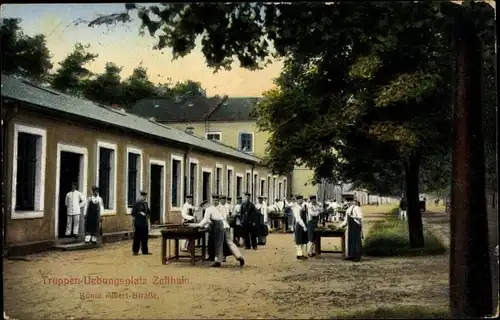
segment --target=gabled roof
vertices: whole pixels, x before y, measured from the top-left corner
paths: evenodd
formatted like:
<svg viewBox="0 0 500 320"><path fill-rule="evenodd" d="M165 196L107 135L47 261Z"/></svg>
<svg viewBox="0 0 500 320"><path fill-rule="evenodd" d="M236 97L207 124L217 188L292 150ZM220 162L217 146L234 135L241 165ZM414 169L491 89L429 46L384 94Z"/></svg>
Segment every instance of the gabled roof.
<svg viewBox="0 0 500 320"><path fill-rule="evenodd" d="M259 100L259 98L253 97L239 97L237 98L228 98L223 101L214 111L210 116L208 120L215 121L241 121L254 120L257 118L251 114Z"/></svg>
<svg viewBox="0 0 500 320"><path fill-rule="evenodd" d="M205 121L205 117L218 106L222 98L214 97L210 98L202 97L190 97L178 101L171 99L142 99L126 111L144 117L154 117L157 121L164 122L176 122L199 121Z"/></svg>
<svg viewBox="0 0 500 320"><path fill-rule="evenodd" d="M188 134L183 131L154 122L142 117L114 109L101 106L90 101L65 94L51 89L36 85L24 80L15 77L2 74L1 79L1 95L6 98L26 103L26 104L64 113L90 120L108 124L123 128L153 137L160 138L188 145L206 152L229 156L255 163L259 163L261 159L252 155L242 152L230 147L203 138Z"/></svg>
<svg viewBox="0 0 500 320"><path fill-rule="evenodd" d="M181 103L168 99L142 99L127 111L145 117L155 117L157 121L164 122L196 122L209 120L210 121L242 121L255 120L256 118L251 114L259 98L252 97L232 98L224 98L214 97L210 98L202 97L184 99Z"/></svg>

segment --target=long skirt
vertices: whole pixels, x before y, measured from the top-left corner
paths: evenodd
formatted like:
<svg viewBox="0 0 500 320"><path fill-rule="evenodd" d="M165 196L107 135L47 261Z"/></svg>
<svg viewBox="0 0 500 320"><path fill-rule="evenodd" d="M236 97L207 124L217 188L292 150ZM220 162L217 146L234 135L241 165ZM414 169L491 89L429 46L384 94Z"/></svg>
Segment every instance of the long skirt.
<svg viewBox="0 0 500 320"><path fill-rule="evenodd" d="M315 237L314 232L316 229L318 225L318 219L313 219L307 222L307 224L308 242L313 242L315 241Z"/></svg>
<svg viewBox="0 0 500 320"><path fill-rule="evenodd" d="M348 216L348 223L346 233L347 233L346 240L346 258L353 259L360 259L362 252L362 229L360 225L352 218Z"/></svg>
<svg viewBox="0 0 500 320"><path fill-rule="evenodd" d="M296 245L304 245L308 243L308 234L298 223L295 225L294 234L294 238Z"/></svg>

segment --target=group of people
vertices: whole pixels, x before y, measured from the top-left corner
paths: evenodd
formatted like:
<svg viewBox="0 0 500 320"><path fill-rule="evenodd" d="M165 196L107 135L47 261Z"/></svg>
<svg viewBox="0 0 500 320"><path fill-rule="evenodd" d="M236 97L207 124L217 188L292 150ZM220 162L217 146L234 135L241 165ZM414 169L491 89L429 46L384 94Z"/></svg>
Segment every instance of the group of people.
<svg viewBox="0 0 500 320"><path fill-rule="evenodd" d="M82 193L77 188L77 183L72 183L71 191L66 194L65 201L67 212L67 221L65 233L66 237L79 237L80 233L80 218L83 210L84 223L85 243L97 243L98 237L101 233L100 223L101 221L101 215L104 210L103 200L99 195L99 188L96 186L92 187L92 195L87 199L85 199Z"/></svg>
<svg viewBox="0 0 500 320"><path fill-rule="evenodd" d="M267 207L264 202L264 197L258 197L258 203L255 204L251 202L249 193L245 193L243 197L238 197L234 208L231 204L232 198L221 195L213 195L211 202L207 201L203 201L200 206L203 217L199 223L195 213L198 209L193 205L193 197L190 195L186 197L186 203L183 205L181 214L184 223L190 223L194 227L209 227L208 238L208 260L214 261L213 267L220 267L222 262L225 262L227 256L233 255L242 267L245 261L238 247L242 246L242 240L246 249L252 249L257 250L259 245L265 245L267 234ZM195 244L191 241L184 240L182 244L182 250L187 251Z"/></svg>

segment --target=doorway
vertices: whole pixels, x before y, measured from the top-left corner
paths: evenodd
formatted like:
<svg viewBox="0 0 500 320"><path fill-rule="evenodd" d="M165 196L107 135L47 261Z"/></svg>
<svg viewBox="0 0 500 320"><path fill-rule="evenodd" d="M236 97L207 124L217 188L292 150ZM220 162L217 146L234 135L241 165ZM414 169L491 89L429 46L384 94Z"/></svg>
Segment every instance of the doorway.
<svg viewBox="0 0 500 320"><path fill-rule="evenodd" d="M164 176L165 168L164 164L152 163L150 165L150 177L149 204L151 212L151 216L150 218L151 224L160 224L163 222L164 206Z"/></svg>
<svg viewBox="0 0 500 320"><path fill-rule="evenodd" d="M209 200L210 195L210 191L211 173L209 172L203 171L202 180L202 193L203 201L205 201Z"/></svg>
<svg viewBox="0 0 500 320"><path fill-rule="evenodd" d="M80 147L70 145L58 144L57 149L56 176L55 218L54 232L56 240L57 239L65 238L65 234L67 221L67 210L65 201L67 193L71 191L72 183L76 181L79 190L85 197L87 192L87 149ZM83 225L80 220L79 235L83 234Z"/></svg>

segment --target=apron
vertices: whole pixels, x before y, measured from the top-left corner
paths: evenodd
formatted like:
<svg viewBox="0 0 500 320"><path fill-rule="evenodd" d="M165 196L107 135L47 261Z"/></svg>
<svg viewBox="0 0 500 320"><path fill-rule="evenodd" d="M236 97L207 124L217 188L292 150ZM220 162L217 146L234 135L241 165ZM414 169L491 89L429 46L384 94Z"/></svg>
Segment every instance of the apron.
<svg viewBox="0 0 500 320"><path fill-rule="evenodd" d="M189 240L182 239L181 242L182 251L188 251L189 244ZM188 208L188 215L193 217L194 215L194 211L191 207L189 210ZM186 221L182 223L188 223L188 221Z"/></svg>
<svg viewBox="0 0 500 320"><path fill-rule="evenodd" d="M295 243L298 245L303 245L308 243L308 234L297 222L295 225L294 238L295 236ZM300 214L301 218L303 221L307 221L307 213L305 209L301 208Z"/></svg>
<svg viewBox="0 0 500 320"><path fill-rule="evenodd" d="M220 262L222 262L222 258L224 257L223 246L225 242L225 234L224 225L222 220L211 220L212 235L213 243L214 258L215 258Z"/></svg>
<svg viewBox="0 0 500 320"><path fill-rule="evenodd" d="M88 201L88 205L86 218L85 223L85 232L90 235L97 236L98 234L99 228L100 210L100 206L99 201L95 204L90 198Z"/></svg>
<svg viewBox="0 0 500 320"><path fill-rule="evenodd" d="M315 241L315 237L314 232L316 229L318 225L319 218L317 217L311 217L307 224L308 241L310 242L314 242Z"/></svg>

